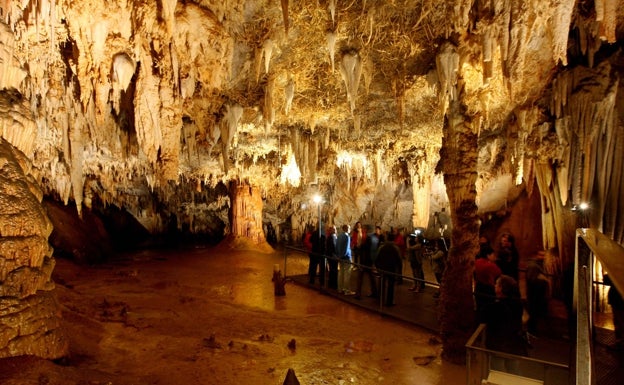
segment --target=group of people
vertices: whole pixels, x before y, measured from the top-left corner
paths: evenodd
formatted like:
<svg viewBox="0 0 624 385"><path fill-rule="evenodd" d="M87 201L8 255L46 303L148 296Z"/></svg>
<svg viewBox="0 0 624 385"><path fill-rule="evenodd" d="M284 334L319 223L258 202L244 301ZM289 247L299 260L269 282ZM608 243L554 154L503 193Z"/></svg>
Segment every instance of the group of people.
<svg viewBox="0 0 624 385"><path fill-rule="evenodd" d="M304 246L308 249L310 261L308 271L309 283L314 285L316 276L320 277L321 287L325 284L325 267L328 271L328 287L346 295L354 295L356 299L360 299L365 278L367 279L370 290L368 297L379 298L379 294L384 294L383 302L385 306L394 306L394 296L395 286L402 278L404 257L408 258L414 280L414 284L408 289L413 292L420 292L424 287L425 282L423 269L424 249L424 238L419 231L404 237L402 230L392 230L385 235L380 226L375 226L374 231L368 231L358 221L352 230L349 225L343 225L340 232L335 226L330 226L326 235L317 230L309 230L304 239ZM446 262L447 249L444 240L440 239L435 245L435 251L431 257L433 273L440 284ZM351 287L351 271L356 274L355 287ZM384 287L377 287L382 283ZM435 296L440 296L438 291Z"/></svg>
<svg viewBox="0 0 624 385"><path fill-rule="evenodd" d="M493 248L485 237L480 238L480 249L475 259L474 270L474 293L476 308L477 323L486 323L487 331L486 345L487 349L518 355L527 355L528 342L524 328L523 319L524 305L522 301L518 282L519 276L519 256L513 235L506 233L501 235L497 251ZM491 360L491 368L517 374L518 361L512 359L493 356Z"/></svg>
<svg viewBox="0 0 624 385"><path fill-rule="evenodd" d="M496 282L499 277L504 276L512 278L517 284L519 276L519 254L515 245L515 241L513 235L506 233L501 235L498 249L496 250L491 246L487 238L481 237L479 241L480 245L479 251L475 259L474 270L474 292L478 321L482 321L484 312L486 307L496 301Z"/></svg>

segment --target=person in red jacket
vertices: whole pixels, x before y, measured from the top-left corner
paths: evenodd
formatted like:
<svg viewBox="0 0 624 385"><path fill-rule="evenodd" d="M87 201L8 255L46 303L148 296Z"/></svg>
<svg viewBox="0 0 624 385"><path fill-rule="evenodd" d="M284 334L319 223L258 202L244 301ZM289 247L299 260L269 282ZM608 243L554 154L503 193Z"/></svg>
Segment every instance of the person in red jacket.
<svg viewBox="0 0 624 385"><path fill-rule="evenodd" d="M502 273L500 268L496 263L497 253L491 248L484 250L485 258L478 258L475 260L474 271L475 286L474 293L476 305L477 319L479 322L483 322L483 313L485 308L490 304L494 302L496 298L495 285L498 278Z"/></svg>
<svg viewBox="0 0 624 385"><path fill-rule="evenodd" d="M366 240L367 235L365 230L359 221L355 223L355 224L351 233L351 238L350 242L352 258L354 263L359 264L361 263L361 258L362 248Z"/></svg>

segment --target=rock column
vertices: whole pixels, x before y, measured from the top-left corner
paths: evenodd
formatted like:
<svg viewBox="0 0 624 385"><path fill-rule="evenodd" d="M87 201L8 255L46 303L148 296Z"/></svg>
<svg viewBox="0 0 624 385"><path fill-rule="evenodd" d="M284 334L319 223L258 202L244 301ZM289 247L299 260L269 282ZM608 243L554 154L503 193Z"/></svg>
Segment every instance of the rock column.
<svg viewBox="0 0 624 385"><path fill-rule="evenodd" d="M459 55L454 47L449 44L442 51L438 58L438 71L445 80L448 104L445 114L444 133L442 142L440 167L443 173L449 202L452 226L451 239L451 246L441 288L441 330L443 342L443 358L452 362L461 363L465 362L465 343L475 329L472 290L472 281L474 258L478 251L479 226L476 201L476 188L478 156L478 136L468 113L464 98L463 81L461 76Z"/></svg>
<svg viewBox="0 0 624 385"><path fill-rule="evenodd" d="M50 278L55 264L48 238L52 230L52 226L41 203L42 193L32 178L27 175L30 163L28 159L5 140L0 137L0 358L23 355L32 355L48 359L56 359L68 354L68 341L62 329L60 307L54 295L54 284Z"/></svg>

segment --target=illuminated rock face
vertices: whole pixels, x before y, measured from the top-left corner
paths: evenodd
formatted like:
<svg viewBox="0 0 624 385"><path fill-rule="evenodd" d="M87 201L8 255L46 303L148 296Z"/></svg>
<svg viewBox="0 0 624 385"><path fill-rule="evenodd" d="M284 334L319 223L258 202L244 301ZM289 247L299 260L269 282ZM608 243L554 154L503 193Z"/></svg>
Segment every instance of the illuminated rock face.
<svg viewBox="0 0 624 385"><path fill-rule="evenodd" d="M356 221L410 229L417 226L450 238L454 222L440 228L439 215L445 208L458 222L463 216L461 206L469 207L469 220L486 225L492 213L508 213L521 192L538 193L543 215L535 220L544 248L559 248L563 262L571 258L570 235L576 224L569 209L585 201L593 202L589 222L615 239L624 242L624 206L618 203L624 190L620 85L622 56L617 39L623 32L624 9L618 1L596 1L595 10L573 0L520 1L365 1L357 2L241 0L151 1L0 0L0 107L0 136L30 161L32 179L44 193L66 204L73 201L78 209L112 205L126 209L152 233L166 232L170 218L193 234L220 227L214 223L225 223L230 235L238 232L241 224L231 220L232 200L224 186L235 180L249 184L263 199L253 205L257 222L271 222L281 236L298 239L306 224L318 221L311 195L321 193L323 223L352 224ZM477 172L469 178L444 184L454 172ZM449 155L456 159L451 167L443 163ZM470 170L464 170L462 159L470 159ZM472 222L458 227L476 229Z"/></svg>
<svg viewBox="0 0 624 385"><path fill-rule="evenodd" d="M29 162L23 155L19 154L4 140L0 138L0 357L23 355L34 355L46 358L58 358L67 354L68 344L61 328L60 310L53 294L54 285L51 279L54 263L48 240L52 227L41 204L42 195L38 186L24 172Z"/></svg>
<svg viewBox="0 0 624 385"><path fill-rule="evenodd" d="M467 150L478 153L477 200L482 214L507 207L517 183L531 191L536 184L545 202L560 200L563 206L591 199L592 170L584 169L580 181L574 180L572 149L591 149L586 137L615 143L609 118L614 115L618 70L604 63L617 59L602 42L616 43L618 21L623 11L615 2L601 2L595 13L574 8L576 1L537 1L522 5L510 1L444 2L357 2L348 7L340 2L278 2L266 0L140 2L136 1L0 1L0 87L20 94L23 108L3 123L0 134L32 160L36 179L46 195L58 196L63 203L73 200L78 208L113 204L127 209L153 233L166 230L166 217L174 214L193 231L196 217L210 215L224 219L229 199L226 193L207 207L194 201L194 194L232 180L245 180L262 191L265 214L275 226L293 217L292 229L301 228L315 213L300 213L314 192L323 192L328 203L326 222L349 223L362 219L388 227L427 227L440 206L448 206L444 191L436 197L434 176L444 144L443 126L450 104L460 95L471 123L466 127L479 135L478 147ZM588 92L602 102L592 110L590 98L569 96L574 81L556 71L581 62L600 69L589 75L606 83ZM569 125L578 118L567 104L568 98L608 129L601 135L586 134L587 125ZM544 240L549 248L561 243L555 219L546 217ZM408 200L383 203L382 195L401 195L405 187L414 188ZM622 223L608 220L606 231L621 235ZM556 164L553 175L543 175L541 164ZM592 161L589 166L604 172L604 167ZM502 190L500 179L514 181ZM548 180L558 181L551 189Z"/></svg>

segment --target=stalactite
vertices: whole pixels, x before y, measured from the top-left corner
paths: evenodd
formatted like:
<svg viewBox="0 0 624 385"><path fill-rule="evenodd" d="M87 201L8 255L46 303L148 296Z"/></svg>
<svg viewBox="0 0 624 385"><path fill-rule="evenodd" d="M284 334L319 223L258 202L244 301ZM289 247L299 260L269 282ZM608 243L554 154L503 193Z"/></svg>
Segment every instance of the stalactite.
<svg viewBox="0 0 624 385"><path fill-rule="evenodd" d="M497 44L497 31L495 31L496 25L488 25L483 27L484 30L482 34L482 51L483 61L482 65L483 69L483 80L484 84L488 84L493 75L493 62L494 52L496 48Z"/></svg>
<svg viewBox="0 0 624 385"><path fill-rule="evenodd" d="M231 105L227 104L225 107L225 112L220 125L221 149L224 171L227 173L230 167L230 162L229 158L231 149L237 132L237 128L244 109L239 104Z"/></svg>
<svg viewBox="0 0 624 385"><path fill-rule="evenodd" d="M127 91L129 85L135 72L136 64L134 60L126 53L118 53L113 56L112 63L112 81L114 97L113 98L113 106L118 113L120 110L120 102L122 91Z"/></svg>
<svg viewBox="0 0 624 385"><path fill-rule="evenodd" d="M611 236L617 242L621 244L624 242L624 226L623 222L624 214L624 203L621 198L624 187L624 175L616 170L624 170L624 132L616 129L613 141L613 155L610 161L612 173L612 178L606 190L606 194L604 216L602 223L604 233Z"/></svg>
<svg viewBox="0 0 624 385"><path fill-rule="evenodd" d="M617 11L619 4L618 0L596 0L594 2L596 13L596 21L600 22L600 37L605 40L610 44L615 43L616 41Z"/></svg>
<svg viewBox="0 0 624 385"><path fill-rule="evenodd" d="M579 38L578 37L581 53L587 56L589 68L594 66L594 57L596 52L600 49L602 42L600 38L599 25L591 20L590 20L577 23Z"/></svg>
<svg viewBox="0 0 624 385"><path fill-rule="evenodd" d="M197 84L197 80L196 75L193 69L187 76L180 80L180 94L182 99L191 99L195 92Z"/></svg>
<svg viewBox="0 0 624 385"><path fill-rule="evenodd" d="M504 0L495 2L495 14L499 15L500 22L499 27L500 25L499 33L500 31L500 50L502 65L507 61L509 52L510 29L511 21L511 0Z"/></svg>
<svg viewBox="0 0 624 385"><path fill-rule="evenodd" d="M552 171L548 164L542 163L537 165L536 170L536 180L542 197L541 202L541 208L542 216L541 220L542 226L542 241L544 249L550 249L557 246L557 231L555 227L554 206L552 202Z"/></svg>
<svg viewBox="0 0 624 385"><path fill-rule="evenodd" d="M12 145L29 156L34 152L37 139L37 126L31 117L31 113L26 102L17 102L13 105L3 94L0 98L0 138L3 138Z"/></svg>
<svg viewBox="0 0 624 385"><path fill-rule="evenodd" d="M282 10L285 33L288 34L289 28L289 0L281 0L281 6Z"/></svg>
<svg viewBox="0 0 624 385"><path fill-rule="evenodd" d="M22 82L28 74L24 69L22 69L19 60L14 54L15 46L15 38L8 26L0 22L0 89L11 88L19 89Z"/></svg>
<svg viewBox="0 0 624 385"><path fill-rule="evenodd" d="M225 133L222 129L221 136L229 148L233 145L233 140L237 132L238 125L242 116L243 112L243 107L239 104L230 105L226 105L226 110L223 121L225 122L225 126L221 126L225 129Z"/></svg>
<svg viewBox="0 0 624 385"><path fill-rule="evenodd" d="M178 0L160 0L159 2L161 6L161 15L162 19L165 23L167 30L167 34L171 35L175 28L175 11Z"/></svg>
<svg viewBox="0 0 624 385"><path fill-rule="evenodd" d="M284 110L286 115L289 115L289 113L291 109L295 91L295 85L294 81L291 76L288 81L284 90L285 94L285 106Z"/></svg>
<svg viewBox="0 0 624 385"><path fill-rule="evenodd" d="M289 184L294 187L298 187L300 183L301 173L299 168L294 154L290 144L288 147L286 156L287 160L286 164L282 166L280 177L281 184L284 185Z"/></svg>
<svg viewBox="0 0 624 385"><path fill-rule="evenodd" d="M332 73L335 69L335 62L334 58L335 56L336 36L335 32L329 30L326 34L327 47L328 49L330 60Z"/></svg>
<svg viewBox="0 0 624 385"><path fill-rule="evenodd" d="M382 156L384 152L380 149L379 149L375 152L373 160L374 170L374 179L378 184L382 183L382 176L384 175L382 171L383 160Z"/></svg>
<svg viewBox="0 0 624 385"><path fill-rule="evenodd" d="M264 58L264 65L265 73L269 73L271 57L272 57L274 46L274 42L270 39L268 39L264 41L262 49L263 54Z"/></svg>
<svg viewBox="0 0 624 385"><path fill-rule="evenodd" d="M319 162L319 151L320 143L318 137L315 137L310 140L310 150L309 154L310 158L309 160L310 170L310 180L316 181L318 180Z"/></svg>
<svg viewBox="0 0 624 385"><path fill-rule="evenodd" d="M263 118L264 123L265 127L265 134L269 132L273 125L275 118L275 112L273 104L273 96L275 85L275 81L273 77L269 77L265 89L264 99Z"/></svg>
<svg viewBox="0 0 624 385"><path fill-rule="evenodd" d="M455 101L457 97L457 69L459 65L459 56L454 46L448 43L447 42L436 58L436 66L439 83L439 97L440 107L443 113L446 111L449 101Z"/></svg>
<svg viewBox="0 0 624 385"><path fill-rule="evenodd" d="M452 16L451 25L453 25L455 31L463 31L467 29L470 18L469 17L472 6L474 0L459 0L454 3L453 8L453 12Z"/></svg>
<svg viewBox="0 0 624 385"><path fill-rule="evenodd" d="M311 172L310 153L311 149L310 148L310 139L308 135L304 135L304 140L302 144L302 152L301 156L302 162L300 165L300 167L304 181L310 181Z"/></svg>
<svg viewBox="0 0 624 385"><path fill-rule="evenodd" d="M329 0L328 9L329 9L332 21L332 24L335 24L336 3L338 1L336 0Z"/></svg>
<svg viewBox="0 0 624 385"><path fill-rule="evenodd" d="M431 199L431 177L434 171L431 166L430 162L427 161L425 152L419 152L421 157L411 161L408 169L412 183L412 194L413 198L412 211L412 226L427 228L429 221L429 211Z"/></svg>
<svg viewBox="0 0 624 385"><path fill-rule="evenodd" d="M324 149L328 149L330 145L331 135L331 130L330 128L326 128L325 131L324 141L324 145L323 147Z"/></svg>
<svg viewBox="0 0 624 385"><path fill-rule="evenodd" d="M259 81L262 67L263 51L262 47L258 48L256 48L254 52L254 60L255 78L256 84Z"/></svg>
<svg viewBox="0 0 624 385"><path fill-rule="evenodd" d="M553 59L556 63L560 61L563 65L567 65L567 56L568 38L572 16L576 2L576 0L562 0L555 3L556 7L552 18L553 30L553 46L552 51L553 55Z"/></svg>
<svg viewBox="0 0 624 385"><path fill-rule="evenodd" d="M78 213L81 216L82 209L84 178L83 173L84 151L84 140L82 132L84 121L75 121L70 133L70 150L71 148L70 159L71 165L70 170L72 190Z"/></svg>
<svg viewBox="0 0 624 385"><path fill-rule="evenodd" d="M355 112L359 84L362 72L362 64L358 53L354 51L344 53L341 63L340 70L342 77L347 89L347 98L350 105L351 113Z"/></svg>
<svg viewBox="0 0 624 385"><path fill-rule="evenodd" d="M47 19L49 21L50 33L49 58L53 57L52 53L53 53L56 48L56 43L57 45L56 38L56 0L50 0L50 6L49 15Z"/></svg>
<svg viewBox="0 0 624 385"><path fill-rule="evenodd" d="M353 119L354 120L353 125L354 123L354 134L356 139L359 139L361 135L361 116L358 114L356 114Z"/></svg>
<svg viewBox="0 0 624 385"><path fill-rule="evenodd" d="M527 141L534 133L537 125L538 111L536 108L524 109L516 111L515 115L516 115L517 138L513 141L514 145L514 155L515 161L513 162L515 167L514 174L516 186L517 185L521 184L524 179L528 184L527 175L527 170L524 169L527 165Z"/></svg>

